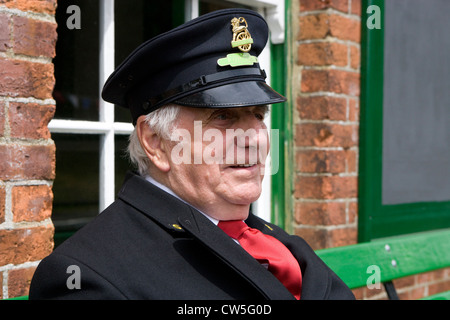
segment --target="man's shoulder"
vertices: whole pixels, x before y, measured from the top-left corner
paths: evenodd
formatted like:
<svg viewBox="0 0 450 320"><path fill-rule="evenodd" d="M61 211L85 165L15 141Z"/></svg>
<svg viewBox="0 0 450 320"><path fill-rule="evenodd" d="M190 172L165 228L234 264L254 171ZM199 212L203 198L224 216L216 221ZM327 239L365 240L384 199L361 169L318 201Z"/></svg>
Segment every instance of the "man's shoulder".
<svg viewBox="0 0 450 320"><path fill-rule="evenodd" d="M79 293L94 294L88 298L96 297L96 292L91 288L103 288L99 297L111 293L111 298L124 298L120 290L124 286L122 277L128 277L127 274L138 274L142 271L138 262L142 259L143 252L147 252L147 255L156 255L160 251L152 249L157 247L159 242L155 235L160 229L157 225L140 212L119 199L101 213L90 222L61 244L48 256L41 261L33 277L31 294L35 298L46 298L67 295L74 298L86 298L77 294ZM83 290L66 290L66 280L77 272L81 275ZM153 238L149 238L149 234L153 234ZM51 290L57 290L56 294Z"/></svg>

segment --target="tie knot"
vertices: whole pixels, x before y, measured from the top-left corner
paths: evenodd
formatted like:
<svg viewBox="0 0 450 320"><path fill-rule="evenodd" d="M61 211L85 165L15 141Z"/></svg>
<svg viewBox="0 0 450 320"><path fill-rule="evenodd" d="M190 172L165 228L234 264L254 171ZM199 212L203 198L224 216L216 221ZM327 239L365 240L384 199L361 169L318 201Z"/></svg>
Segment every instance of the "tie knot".
<svg viewBox="0 0 450 320"><path fill-rule="evenodd" d="M218 223L218 227L224 231L229 236L234 239L238 239L246 230L250 229L246 224L245 222L238 220L232 220L230 221L221 221Z"/></svg>

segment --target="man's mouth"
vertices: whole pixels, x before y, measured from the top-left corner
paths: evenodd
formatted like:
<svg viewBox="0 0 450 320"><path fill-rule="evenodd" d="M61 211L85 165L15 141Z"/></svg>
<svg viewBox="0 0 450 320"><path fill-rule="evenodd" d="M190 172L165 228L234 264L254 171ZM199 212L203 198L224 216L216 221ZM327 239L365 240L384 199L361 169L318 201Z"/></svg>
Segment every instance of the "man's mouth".
<svg viewBox="0 0 450 320"><path fill-rule="evenodd" d="M257 163L253 163L255 164L238 164L229 166L229 168L239 169L240 168L249 168L253 167L257 165Z"/></svg>
<svg viewBox="0 0 450 320"><path fill-rule="evenodd" d="M247 167L251 167L255 165L256 164L240 164L242 165L238 165L230 166L234 168Z"/></svg>

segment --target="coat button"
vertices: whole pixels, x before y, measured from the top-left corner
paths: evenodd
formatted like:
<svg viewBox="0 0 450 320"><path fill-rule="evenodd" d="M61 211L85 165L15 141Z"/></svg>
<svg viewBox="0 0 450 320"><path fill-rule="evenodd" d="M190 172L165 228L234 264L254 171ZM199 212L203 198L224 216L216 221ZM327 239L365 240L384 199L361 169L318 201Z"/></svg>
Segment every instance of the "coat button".
<svg viewBox="0 0 450 320"><path fill-rule="evenodd" d="M182 230L182 227L180 225L176 224L172 224L172 227L178 230Z"/></svg>

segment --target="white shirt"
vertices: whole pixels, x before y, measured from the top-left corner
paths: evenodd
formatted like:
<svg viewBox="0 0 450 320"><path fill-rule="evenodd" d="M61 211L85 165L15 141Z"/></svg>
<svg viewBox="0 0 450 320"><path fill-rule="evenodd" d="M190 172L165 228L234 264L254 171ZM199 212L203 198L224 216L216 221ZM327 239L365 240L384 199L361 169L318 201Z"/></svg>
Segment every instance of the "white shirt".
<svg viewBox="0 0 450 320"><path fill-rule="evenodd" d="M194 208L202 214L217 226L219 222L219 220L215 219L196 208L184 200L174 193L171 189L155 180L151 176L147 175L144 178L149 182L166 192L172 195L183 202L190 206ZM239 241L235 239L231 239L240 245Z"/></svg>
<svg viewBox="0 0 450 320"><path fill-rule="evenodd" d="M144 178L149 182L156 186L157 187L170 194L192 207L194 208L201 213L212 222L217 226L219 222L219 220L215 219L196 208L184 200L182 199L177 195L169 188L166 186L160 183L147 174Z"/></svg>

